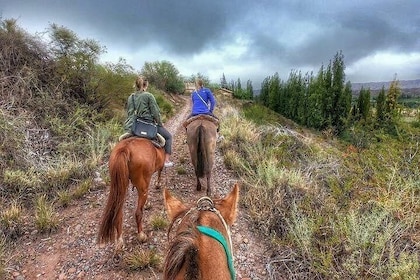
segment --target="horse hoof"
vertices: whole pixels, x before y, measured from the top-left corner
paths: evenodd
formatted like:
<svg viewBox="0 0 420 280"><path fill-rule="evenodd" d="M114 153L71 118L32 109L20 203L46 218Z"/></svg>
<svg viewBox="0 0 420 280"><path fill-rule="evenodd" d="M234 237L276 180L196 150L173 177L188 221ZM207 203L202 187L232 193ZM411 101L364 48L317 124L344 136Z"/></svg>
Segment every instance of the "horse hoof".
<svg viewBox="0 0 420 280"><path fill-rule="evenodd" d="M144 232L140 232L137 237L138 238L138 242L139 241L142 243L146 242L147 238L147 236Z"/></svg>

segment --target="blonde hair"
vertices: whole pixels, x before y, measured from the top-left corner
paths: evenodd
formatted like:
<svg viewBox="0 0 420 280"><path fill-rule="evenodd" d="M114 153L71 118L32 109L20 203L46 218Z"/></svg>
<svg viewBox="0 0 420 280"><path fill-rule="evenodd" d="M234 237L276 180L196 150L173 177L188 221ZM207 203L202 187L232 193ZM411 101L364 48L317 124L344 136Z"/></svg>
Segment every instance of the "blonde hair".
<svg viewBox="0 0 420 280"><path fill-rule="evenodd" d="M196 79L195 84L197 89L198 89L202 87L203 87L203 80L201 79Z"/></svg>
<svg viewBox="0 0 420 280"><path fill-rule="evenodd" d="M136 79L135 83L137 90L144 91L148 86L148 81L145 77L141 76L138 76Z"/></svg>

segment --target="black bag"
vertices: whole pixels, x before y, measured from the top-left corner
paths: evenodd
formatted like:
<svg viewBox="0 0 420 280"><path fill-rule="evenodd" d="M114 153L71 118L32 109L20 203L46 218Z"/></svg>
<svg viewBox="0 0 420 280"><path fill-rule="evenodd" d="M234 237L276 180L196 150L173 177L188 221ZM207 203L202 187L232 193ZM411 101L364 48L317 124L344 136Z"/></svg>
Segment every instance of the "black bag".
<svg viewBox="0 0 420 280"><path fill-rule="evenodd" d="M139 118L136 118L133 123L132 128L132 134L141 137L149 139L155 139L157 135L157 125L154 124L143 120Z"/></svg>

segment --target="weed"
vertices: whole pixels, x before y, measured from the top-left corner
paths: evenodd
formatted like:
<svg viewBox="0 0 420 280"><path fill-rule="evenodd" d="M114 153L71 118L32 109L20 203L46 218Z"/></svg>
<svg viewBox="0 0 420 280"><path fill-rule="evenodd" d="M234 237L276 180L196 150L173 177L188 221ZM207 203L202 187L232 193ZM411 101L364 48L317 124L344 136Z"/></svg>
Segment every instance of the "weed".
<svg viewBox="0 0 420 280"><path fill-rule="evenodd" d="M90 188L92 183L90 179L85 179L87 180L82 181L76 188L72 196L77 199L82 198L85 194L89 192Z"/></svg>
<svg viewBox="0 0 420 280"><path fill-rule="evenodd" d="M7 237L11 238L15 238L20 235L23 231L22 224L22 220L23 210L21 205L15 200L14 200L7 209L3 210L0 214L0 224L3 228L3 232L6 236Z"/></svg>
<svg viewBox="0 0 420 280"><path fill-rule="evenodd" d="M124 258L124 262L127 266L129 270L143 270L146 268L151 267L155 268L159 267L160 263L161 263L161 259L157 253L156 254L155 250L151 250L135 249L134 251L130 253Z"/></svg>
<svg viewBox="0 0 420 280"><path fill-rule="evenodd" d="M98 126L96 129L89 129L90 133L87 133L87 147L90 152L90 156L89 160L93 166L101 164L109 151L108 141L111 139L111 135L110 130Z"/></svg>
<svg viewBox="0 0 420 280"><path fill-rule="evenodd" d="M61 206L66 207L67 207L72 199L72 197L69 191L67 190L57 191L58 202Z"/></svg>
<svg viewBox="0 0 420 280"><path fill-rule="evenodd" d="M165 215L160 214L160 215L153 216L151 219L151 225L153 229L154 230L160 230L165 229L168 225L167 219L163 216Z"/></svg>
<svg viewBox="0 0 420 280"><path fill-rule="evenodd" d="M177 166L176 169L176 173L179 175L185 175L187 172L188 171L184 168L186 167L181 166Z"/></svg>
<svg viewBox="0 0 420 280"><path fill-rule="evenodd" d="M58 219L55 212L54 206L52 202L48 202L45 195L44 195L37 197L36 201L35 224L36 226L40 232L51 232L57 229L58 225Z"/></svg>
<svg viewBox="0 0 420 280"><path fill-rule="evenodd" d="M6 273L6 237L2 235L0 235L0 277L2 280Z"/></svg>

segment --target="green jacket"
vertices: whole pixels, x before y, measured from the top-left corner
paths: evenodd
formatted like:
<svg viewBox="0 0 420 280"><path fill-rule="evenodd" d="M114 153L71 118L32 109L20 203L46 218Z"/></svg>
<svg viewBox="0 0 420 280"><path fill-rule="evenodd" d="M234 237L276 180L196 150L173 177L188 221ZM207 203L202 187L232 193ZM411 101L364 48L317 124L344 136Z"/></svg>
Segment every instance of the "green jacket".
<svg viewBox="0 0 420 280"><path fill-rule="evenodd" d="M147 92L142 92L138 91L133 93L128 97L127 102L127 118L124 125L124 130L131 133L131 128L135 118L137 117L150 120L154 122L159 125L162 125L161 120L159 108L155 98L151 93Z"/></svg>

